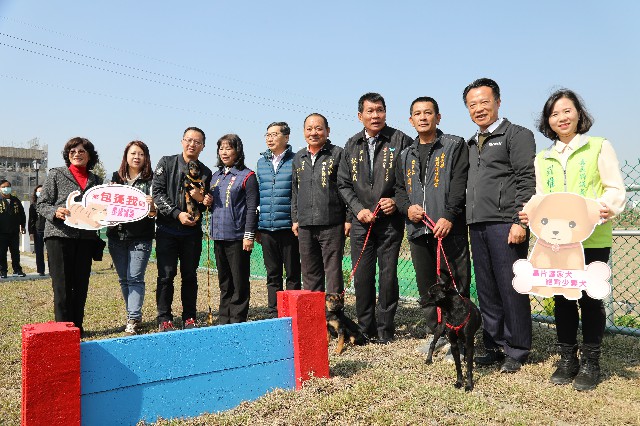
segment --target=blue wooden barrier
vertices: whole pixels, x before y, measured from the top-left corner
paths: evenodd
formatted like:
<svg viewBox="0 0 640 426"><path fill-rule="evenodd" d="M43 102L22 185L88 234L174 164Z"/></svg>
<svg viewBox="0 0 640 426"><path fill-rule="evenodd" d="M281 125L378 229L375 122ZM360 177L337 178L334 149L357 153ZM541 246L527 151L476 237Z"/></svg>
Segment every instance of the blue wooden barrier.
<svg viewBox="0 0 640 426"><path fill-rule="evenodd" d="M196 416L208 412L215 412L233 408L243 401L256 399L274 388L295 389L294 360L291 317L166 333L157 333L130 337L84 342L80 345L82 425L134 425L141 420L156 421L156 415L166 419L187 416Z"/></svg>

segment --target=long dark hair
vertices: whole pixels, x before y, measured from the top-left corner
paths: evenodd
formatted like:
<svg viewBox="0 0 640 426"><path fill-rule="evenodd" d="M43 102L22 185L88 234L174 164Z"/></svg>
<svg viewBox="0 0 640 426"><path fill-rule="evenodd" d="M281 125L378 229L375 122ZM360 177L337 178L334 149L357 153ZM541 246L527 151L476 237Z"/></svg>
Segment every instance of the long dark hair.
<svg viewBox="0 0 640 426"><path fill-rule="evenodd" d="M554 132L549 124L549 118L551 115L555 103L562 98L566 98L572 101L579 116L577 127L577 133L584 134L588 132L592 126L594 121L593 117L591 116L584 105L584 103L578 95L571 90L565 88L556 91L550 95L545 104L537 123L538 125L538 129L543 135L552 140L558 139L558 135Z"/></svg>
<svg viewBox="0 0 640 426"><path fill-rule="evenodd" d="M144 156L144 162L141 167L140 178L143 180L150 180L152 177L151 161L148 147L143 141L135 140L128 143L125 147L121 164L118 173L119 177L124 181L130 177L128 172L128 168L127 155L129 150L132 146L136 146L143 150Z"/></svg>
<svg viewBox="0 0 640 426"><path fill-rule="evenodd" d="M62 152L63 158L67 167L71 165L69 154L72 148L80 145L86 150L90 157L86 167L87 167L87 170L92 170L99 161L99 157L97 152L92 142L85 138L79 137L74 137L67 142L64 147Z"/></svg>
<svg viewBox="0 0 640 426"><path fill-rule="evenodd" d="M37 185L34 189L32 195L32 202L35 204L37 202L37 198L36 193L38 189L43 187L43 185Z"/></svg>
<svg viewBox="0 0 640 426"><path fill-rule="evenodd" d="M233 166L239 170L243 170L245 167L245 162L244 164L245 157L242 140L240 138L237 134L226 134L221 137L217 142L217 156L218 160L217 165L218 168L223 169L225 166L220 157L219 150L220 147L223 142L227 142L236 151L237 155L236 161Z"/></svg>

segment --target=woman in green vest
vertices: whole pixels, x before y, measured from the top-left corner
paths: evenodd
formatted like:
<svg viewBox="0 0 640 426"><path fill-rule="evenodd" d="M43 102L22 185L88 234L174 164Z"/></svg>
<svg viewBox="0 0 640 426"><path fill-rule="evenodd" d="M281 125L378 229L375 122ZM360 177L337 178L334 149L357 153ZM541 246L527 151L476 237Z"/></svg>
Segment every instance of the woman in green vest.
<svg viewBox="0 0 640 426"><path fill-rule="evenodd" d="M583 244L586 264L596 261L608 262L612 243L612 226L610 220L624 209L626 193L617 158L611 143L604 138L587 136L594 120L584 107L580 98L572 90L562 89L552 94L545 104L538 123L538 130L553 141L552 145L538 154L535 159L536 193L571 192L599 201L602 206L600 210L601 223ZM590 390L596 387L600 379L599 361L601 344L604 334L606 317L603 300L593 299L583 292L579 301L567 299L563 296L554 296L556 326L560 359L556 370L550 378L553 384L572 384L576 390ZM578 304L581 312L583 341L580 362L577 356L578 349L577 334L579 322Z"/></svg>

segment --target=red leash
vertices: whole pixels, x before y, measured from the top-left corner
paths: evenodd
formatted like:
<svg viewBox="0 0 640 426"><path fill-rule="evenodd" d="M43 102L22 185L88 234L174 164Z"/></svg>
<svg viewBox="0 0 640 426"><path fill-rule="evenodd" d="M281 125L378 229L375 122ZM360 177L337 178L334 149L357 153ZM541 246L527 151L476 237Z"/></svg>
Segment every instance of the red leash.
<svg viewBox="0 0 640 426"><path fill-rule="evenodd" d="M444 257L454 288L458 294L466 304L466 300L461 296L457 288L452 270L450 266L442 245L442 237L439 236L437 246L437 258L436 262L437 274L440 275L441 258L440 254ZM471 309L469 309L467 316L461 324L457 326L452 325L447 322L446 326L457 333L461 329L463 328L470 319ZM425 213L422 222L433 232L436 223ZM437 307L437 318L438 324L442 323L442 311L440 307Z"/></svg>
<svg viewBox="0 0 640 426"><path fill-rule="evenodd" d="M372 222L369 226L361 252L357 261L351 272L349 280L349 285L343 290L342 295L344 295L347 289L353 281L354 276L363 254L365 249L372 229L375 222ZM375 207L373 214L374 218L380 212L381 208L379 203Z"/></svg>

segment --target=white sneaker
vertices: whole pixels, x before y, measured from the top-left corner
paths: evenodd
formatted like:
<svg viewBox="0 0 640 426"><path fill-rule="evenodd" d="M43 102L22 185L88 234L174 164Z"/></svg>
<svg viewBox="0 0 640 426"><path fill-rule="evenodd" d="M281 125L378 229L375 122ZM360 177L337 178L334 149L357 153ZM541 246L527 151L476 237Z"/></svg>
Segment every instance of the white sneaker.
<svg viewBox="0 0 640 426"><path fill-rule="evenodd" d="M424 345L419 346L416 350L419 354L420 353L428 354L430 346L434 338L433 334L430 334L426 341ZM436 343L434 351L435 353L445 346L449 345L447 338L443 336L441 336Z"/></svg>
<svg viewBox="0 0 640 426"><path fill-rule="evenodd" d="M131 319L133 320L128 320L128 321L125 328L125 334L130 335L136 335L139 323L140 322L135 320Z"/></svg>

